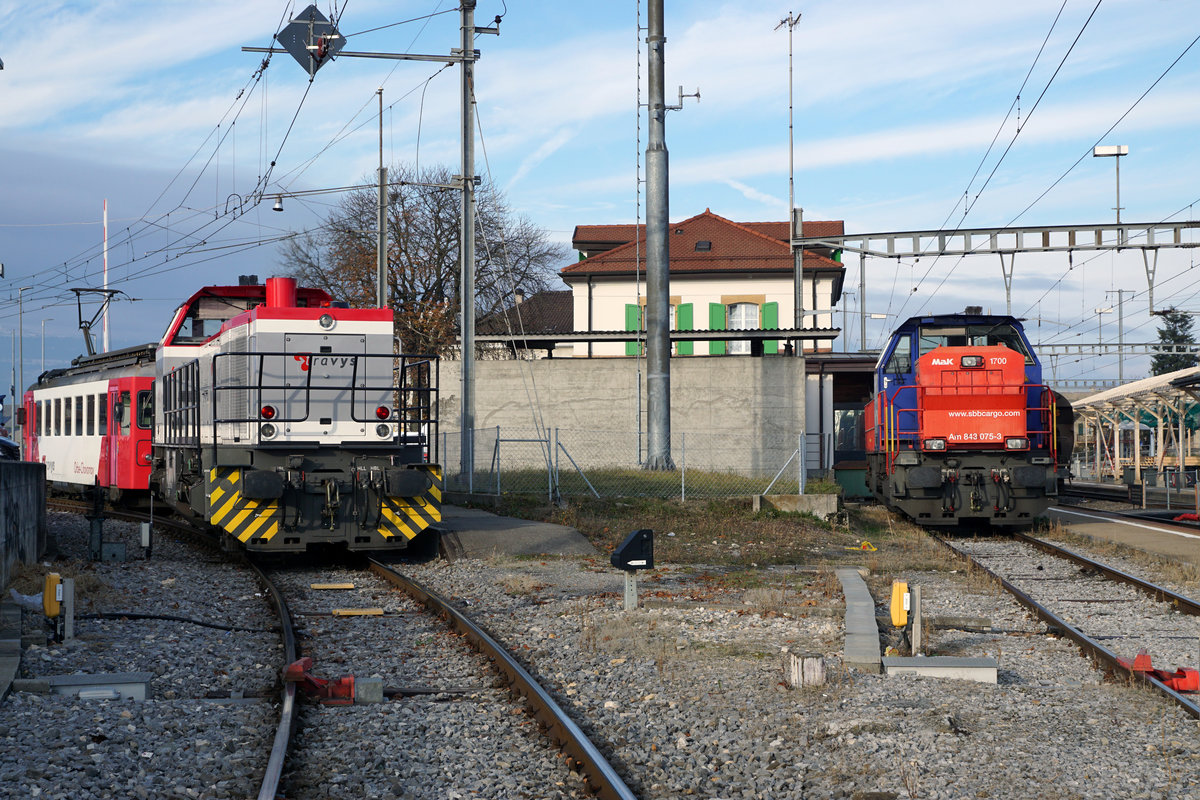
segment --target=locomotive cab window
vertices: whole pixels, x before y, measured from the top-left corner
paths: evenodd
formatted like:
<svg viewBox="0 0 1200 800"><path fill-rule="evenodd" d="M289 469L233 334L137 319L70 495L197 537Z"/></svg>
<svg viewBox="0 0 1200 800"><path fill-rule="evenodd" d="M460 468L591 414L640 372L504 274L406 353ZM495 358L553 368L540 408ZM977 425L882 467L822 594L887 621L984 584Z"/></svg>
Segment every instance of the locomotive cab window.
<svg viewBox="0 0 1200 800"><path fill-rule="evenodd" d="M906 374L912 372L910 337L907 333L897 338L895 346L886 363L883 372L891 374Z"/></svg>
<svg viewBox="0 0 1200 800"><path fill-rule="evenodd" d="M1006 323L993 324L946 326L923 326L919 333L919 354L924 355L941 346L987 346L1002 345L1022 355L1026 365L1034 365L1033 356L1023 339L1012 324Z"/></svg>
<svg viewBox="0 0 1200 800"><path fill-rule="evenodd" d="M172 342L174 344L200 344L218 333L224 323L262 301L258 298L231 298L210 296L200 298L188 310Z"/></svg>

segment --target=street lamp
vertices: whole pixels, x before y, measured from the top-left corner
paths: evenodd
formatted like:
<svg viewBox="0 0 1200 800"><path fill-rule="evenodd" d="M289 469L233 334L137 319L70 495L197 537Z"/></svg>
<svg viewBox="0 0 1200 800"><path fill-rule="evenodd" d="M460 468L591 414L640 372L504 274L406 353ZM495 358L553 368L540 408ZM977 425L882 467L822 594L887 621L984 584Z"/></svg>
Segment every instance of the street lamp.
<svg viewBox="0 0 1200 800"><path fill-rule="evenodd" d="M1094 146L1093 153L1093 157L1114 157L1114 161L1116 165L1116 223L1120 227L1120 212L1121 208L1120 203L1119 180L1119 163L1120 157L1128 154L1129 150L1128 146L1124 145L1105 145L1103 146ZM1124 244L1124 237L1122 232L1118 228L1118 244Z"/></svg>
<svg viewBox="0 0 1200 800"><path fill-rule="evenodd" d="M41 373L45 373L45 325L47 321L53 321L55 318L44 318L41 322Z"/></svg>

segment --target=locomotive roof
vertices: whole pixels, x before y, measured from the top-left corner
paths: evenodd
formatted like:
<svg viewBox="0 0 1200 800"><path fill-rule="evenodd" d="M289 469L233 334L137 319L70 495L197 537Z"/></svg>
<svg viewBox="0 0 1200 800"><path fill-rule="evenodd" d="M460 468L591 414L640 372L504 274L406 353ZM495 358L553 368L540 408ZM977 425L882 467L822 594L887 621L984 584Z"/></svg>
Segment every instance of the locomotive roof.
<svg viewBox="0 0 1200 800"><path fill-rule="evenodd" d="M947 314L914 316L909 318L897 328L895 332L910 331L922 326L933 325L993 325L1008 322L1019 329L1023 329L1022 323L1025 318L1019 318L1008 315L996 315L953 313Z"/></svg>
<svg viewBox="0 0 1200 800"><path fill-rule="evenodd" d="M48 370L39 377L39 382L44 382L64 376L87 375L138 364L153 364L158 343L152 342L92 355L82 355L73 359L69 367Z"/></svg>
<svg viewBox="0 0 1200 800"><path fill-rule="evenodd" d="M252 284L250 285L220 286L206 286L197 291L183 303L180 307L191 306L204 297L218 298L241 299L267 299L267 287L263 284ZM297 286L296 291L297 302L309 307L317 307L332 301L332 297L324 290Z"/></svg>

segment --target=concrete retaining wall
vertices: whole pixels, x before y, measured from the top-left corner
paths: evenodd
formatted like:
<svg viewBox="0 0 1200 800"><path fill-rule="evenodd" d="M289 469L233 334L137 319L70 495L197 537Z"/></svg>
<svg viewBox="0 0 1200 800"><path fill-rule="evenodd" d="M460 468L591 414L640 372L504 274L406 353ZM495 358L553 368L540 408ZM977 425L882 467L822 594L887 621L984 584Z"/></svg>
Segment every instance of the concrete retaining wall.
<svg viewBox="0 0 1200 800"><path fill-rule="evenodd" d="M6 587L13 577L19 564L33 563L44 554L46 546L45 491L45 465L0 460L0 587Z"/></svg>
<svg viewBox="0 0 1200 800"><path fill-rule="evenodd" d="M671 422L673 458L679 463L682 434L686 433L687 464L712 468L778 469L796 448L804 429L804 359L782 357L717 356L673 359L671 363ZM646 363L642 360L640 377L636 359L615 358L609 359L554 359L531 361L477 361L475 428L533 431L536 427L534 414L547 429L560 429L565 437L571 432L606 432L614 434L607 445L616 466L627 466L636 448L624 446L624 438L646 430ZM462 365L456 361L441 362L439 416L442 431L457 432L459 425ZM639 427L639 381L641 385L641 421ZM454 452L442 454L443 461L454 458Z"/></svg>

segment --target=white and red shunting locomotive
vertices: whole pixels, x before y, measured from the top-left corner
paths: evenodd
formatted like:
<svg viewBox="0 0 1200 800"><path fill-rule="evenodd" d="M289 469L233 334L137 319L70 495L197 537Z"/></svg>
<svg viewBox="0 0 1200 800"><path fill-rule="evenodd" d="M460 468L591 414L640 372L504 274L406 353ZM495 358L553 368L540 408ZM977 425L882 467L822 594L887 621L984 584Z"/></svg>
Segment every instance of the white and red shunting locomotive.
<svg viewBox="0 0 1200 800"><path fill-rule="evenodd" d="M299 552L324 544L359 551L404 550L441 518L442 473L437 461L437 359L400 353L390 308L353 309L335 302L322 290L299 288L291 278L270 278L264 284L204 287L179 307L160 342L76 359L69 368L47 371L25 393L19 415L27 459L44 463L51 484L102 492L112 501L136 501L153 494L173 507L217 527L250 551Z"/></svg>

